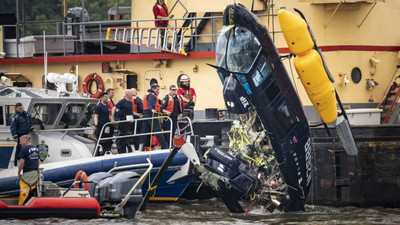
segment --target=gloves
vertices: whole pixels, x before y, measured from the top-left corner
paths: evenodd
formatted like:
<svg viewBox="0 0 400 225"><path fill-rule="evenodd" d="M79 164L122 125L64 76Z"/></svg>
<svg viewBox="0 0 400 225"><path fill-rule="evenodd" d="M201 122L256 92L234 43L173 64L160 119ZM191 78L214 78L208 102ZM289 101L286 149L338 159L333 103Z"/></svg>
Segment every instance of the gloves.
<svg viewBox="0 0 400 225"><path fill-rule="evenodd" d="M191 106L195 106L195 103L193 101L189 101L189 105Z"/></svg>

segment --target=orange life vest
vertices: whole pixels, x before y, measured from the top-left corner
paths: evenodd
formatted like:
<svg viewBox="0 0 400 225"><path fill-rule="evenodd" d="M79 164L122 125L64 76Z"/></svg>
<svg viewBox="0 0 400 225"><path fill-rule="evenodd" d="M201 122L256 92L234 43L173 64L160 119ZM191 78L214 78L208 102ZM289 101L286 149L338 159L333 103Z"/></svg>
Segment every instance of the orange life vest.
<svg viewBox="0 0 400 225"><path fill-rule="evenodd" d="M172 113L173 113L174 105L174 97L169 94L168 95L168 103L165 109L166 110ZM182 98L179 96L177 96L179 103L179 107L181 112L183 112L182 103Z"/></svg>
<svg viewBox="0 0 400 225"><path fill-rule="evenodd" d="M144 95L143 104L143 111L145 111L149 109L148 104L148 97L151 97L152 94L156 99L156 103L154 109L158 112L160 112L160 108L161 108L160 102L156 95L155 94L151 92L147 92L145 96Z"/></svg>
<svg viewBox="0 0 400 225"><path fill-rule="evenodd" d="M133 96L131 99L133 112L136 112L137 114L137 104L136 106L135 101L137 97L138 96Z"/></svg>

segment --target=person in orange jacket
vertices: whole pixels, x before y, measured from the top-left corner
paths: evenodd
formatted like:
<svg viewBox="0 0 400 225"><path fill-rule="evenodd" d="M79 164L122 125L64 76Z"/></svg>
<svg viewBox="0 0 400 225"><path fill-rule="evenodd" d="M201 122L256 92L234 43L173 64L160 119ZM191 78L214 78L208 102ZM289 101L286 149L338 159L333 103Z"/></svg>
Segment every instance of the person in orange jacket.
<svg viewBox="0 0 400 225"><path fill-rule="evenodd" d="M160 113L160 100L158 99L158 95L160 90L160 86L157 84L153 84L150 89L148 89L146 94L143 99L143 116L144 118L148 118L157 117L157 113ZM143 121L141 133L157 132L161 130L159 122L157 118L156 119L146 120ZM169 147L162 134L157 134L154 136L156 136L160 144L162 149L168 149ZM146 139L149 140L144 136L140 136L140 141L139 139L140 146L144 146L147 142ZM143 147L139 147L140 150Z"/></svg>
<svg viewBox="0 0 400 225"><path fill-rule="evenodd" d="M161 112L166 114L171 118L172 122L172 135L174 135L177 128L177 121L182 117L183 109L183 101L181 97L177 95L177 87L174 85L170 85L169 89L170 93L166 95L162 101L161 108ZM169 119L168 121L164 121L163 125L163 129L167 131L171 129L171 125ZM170 136L168 132L165 136L165 137L167 141L170 140Z"/></svg>

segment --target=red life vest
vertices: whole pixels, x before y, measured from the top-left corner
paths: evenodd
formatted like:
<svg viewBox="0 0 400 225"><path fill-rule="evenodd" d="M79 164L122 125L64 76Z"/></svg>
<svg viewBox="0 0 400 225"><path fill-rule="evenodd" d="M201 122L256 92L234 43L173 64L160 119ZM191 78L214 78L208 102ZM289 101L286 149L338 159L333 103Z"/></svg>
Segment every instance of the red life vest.
<svg viewBox="0 0 400 225"><path fill-rule="evenodd" d="M136 106L135 101L137 97L138 96L133 96L131 99L133 112L136 112L137 114L137 104Z"/></svg>
<svg viewBox="0 0 400 225"><path fill-rule="evenodd" d="M174 97L169 94L168 95L168 103L165 109L166 110L172 113L173 113L174 105ZM179 103L179 107L181 112L183 112L182 103L182 98L179 96L177 96Z"/></svg>
<svg viewBox="0 0 400 225"><path fill-rule="evenodd" d="M147 92L145 96L144 95L143 106L143 111L145 111L149 109L148 104L148 97L151 97L152 94L156 99L156 103L154 109L158 112L160 112L160 106L161 108L160 102L156 95L155 94L151 92Z"/></svg>
<svg viewBox="0 0 400 225"><path fill-rule="evenodd" d="M182 96L190 101L194 100L193 99L193 95L192 94L191 87L189 90L183 89L185 88L181 88L182 92ZM184 102L184 107L185 109L189 108L189 104L188 102Z"/></svg>

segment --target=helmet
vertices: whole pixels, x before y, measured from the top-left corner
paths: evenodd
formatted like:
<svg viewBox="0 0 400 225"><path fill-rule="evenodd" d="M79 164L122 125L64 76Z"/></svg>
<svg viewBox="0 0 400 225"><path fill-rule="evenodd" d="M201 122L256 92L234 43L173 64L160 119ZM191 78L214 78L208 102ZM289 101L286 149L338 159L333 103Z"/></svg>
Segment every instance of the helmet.
<svg viewBox="0 0 400 225"><path fill-rule="evenodd" d="M189 81L190 81L189 77L187 75L183 74L182 76L181 74L180 81L180 82Z"/></svg>

